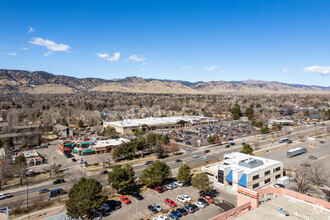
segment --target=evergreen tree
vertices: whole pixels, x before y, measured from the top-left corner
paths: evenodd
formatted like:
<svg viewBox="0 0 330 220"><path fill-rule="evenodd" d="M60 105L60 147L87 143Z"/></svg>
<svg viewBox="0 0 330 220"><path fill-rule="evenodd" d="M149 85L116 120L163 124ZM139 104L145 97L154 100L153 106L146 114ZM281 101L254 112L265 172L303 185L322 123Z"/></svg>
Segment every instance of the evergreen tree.
<svg viewBox="0 0 330 220"><path fill-rule="evenodd" d="M165 162L157 161L155 162L144 169L141 175L141 179L142 183L147 185L148 186L156 186L161 184L166 180L172 176L172 173L170 168Z"/></svg>
<svg viewBox="0 0 330 220"><path fill-rule="evenodd" d="M113 167L112 172L111 170L108 174L108 180L110 186L112 183L112 187L118 191L119 190L123 188L134 184L135 182L135 173L132 166L127 164L123 167L119 165Z"/></svg>
<svg viewBox="0 0 330 220"><path fill-rule="evenodd" d="M204 173L201 173L194 175L191 182L192 182L193 187L201 191L205 191L206 192L211 190L212 188L212 186L206 173L202 172Z"/></svg>
<svg viewBox="0 0 330 220"><path fill-rule="evenodd" d="M69 192L68 196L69 198L66 203L67 215L71 217L79 217L87 219L92 219L94 212L100 208L102 203L106 200L106 197L101 195L102 190L102 186L97 180L93 179L89 179L81 178L78 183L74 184Z"/></svg>
<svg viewBox="0 0 330 220"><path fill-rule="evenodd" d="M177 179L183 183L185 184L191 181L192 177L191 172L191 170L189 166L185 164L181 165L178 171Z"/></svg>
<svg viewBox="0 0 330 220"><path fill-rule="evenodd" d="M248 144L244 144L242 150L239 152L241 153L253 155L253 151L252 147Z"/></svg>

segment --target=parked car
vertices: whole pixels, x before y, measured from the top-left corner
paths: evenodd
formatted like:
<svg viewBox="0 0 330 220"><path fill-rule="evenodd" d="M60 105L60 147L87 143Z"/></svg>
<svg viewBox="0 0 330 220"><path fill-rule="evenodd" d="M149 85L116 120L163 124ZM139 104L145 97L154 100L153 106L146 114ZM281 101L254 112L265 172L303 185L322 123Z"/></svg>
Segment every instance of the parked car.
<svg viewBox="0 0 330 220"><path fill-rule="evenodd" d="M46 168L42 168L42 173L46 173L47 171L47 169Z"/></svg>
<svg viewBox="0 0 330 220"><path fill-rule="evenodd" d="M163 187L158 186L154 188L158 193L160 193L164 192L164 191Z"/></svg>
<svg viewBox="0 0 330 220"><path fill-rule="evenodd" d="M39 146L35 146L34 149L39 149L41 147Z"/></svg>
<svg viewBox="0 0 330 220"><path fill-rule="evenodd" d="M226 147L224 148L230 148L232 146L228 144L224 146Z"/></svg>
<svg viewBox="0 0 330 220"><path fill-rule="evenodd" d="M74 158L72 158L72 162L76 162L77 160Z"/></svg>
<svg viewBox="0 0 330 220"><path fill-rule="evenodd" d="M172 184L167 184L163 186L168 190L170 190L174 188Z"/></svg>
<svg viewBox="0 0 330 220"><path fill-rule="evenodd" d="M116 210L120 208L121 208L121 202L119 201L113 200L109 200L105 202L109 205L109 206L111 209L112 210Z"/></svg>
<svg viewBox="0 0 330 220"><path fill-rule="evenodd" d="M182 217L182 215L179 211L175 210L177 211L171 211L171 214L177 217L178 218Z"/></svg>
<svg viewBox="0 0 330 220"><path fill-rule="evenodd" d="M53 183L54 185L64 183L65 181L63 178L61 179L57 179L53 181Z"/></svg>
<svg viewBox="0 0 330 220"><path fill-rule="evenodd" d="M101 207L104 211L109 212L111 210L109 205L105 203L104 202L101 206Z"/></svg>
<svg viewBox="0 0 330 220"><path fill-rule="evenodd" d="M192 152L192 150L190 149L186 150L189 152Z"/></svg>
<svg viewBox="0 0 330 220"><path fill-rule="evenodd" d="M167 216L162 215L158 215L160 216L153 218L153 220L168 220Z"/></svg>
<svg viewBox="0 0 330 220"><path fill-rule="evenodd" d="M49 191L49 189L40 189L39 192L39 194L48 193Z"/></svg>
<svg viewBox="0 0 330 220"><path fill-rule="evenodd" d="M209 150L205 150L204 153L209 153L211 151Z"/></svg>
<svg viewBox="0 0 330 220"><path fill-rule="evenodd" d="M312 166L308 163L301 163L300 166L306 167L310 167Z"/></svg>
<svg viewBox="0 0 330 220"><path fill-rule="evenodd" d="M169 220L175 220L180 219L178 217L171 214L167 216Z"/></svg>
<svg viewBox="0 0 330 220"><path fill-rule="evenodd" d="M205 207L204 203L203 203L199 201L197 202L195 202L194 205L195 205L199 208L205 208Z"/></svg>
<svg viewBox="0 0 330 220"><path fill-rule="evenodd" d="M49 148L47 147L49 146L46 145L42 146L42 148Z"/></svg>
<svg viewBox="0 0 330 220"><path fill-rule="evenodd" d="M153 163L153 161L147 161L146 160L145 165L149 165Z"/></svg>
<svg viewBox="0 0 330 220"><path fill-rule="evenodd" d="M194 211L194 212L199 210L200 209L196 206L197 205L191 204L187 206L191 207Z"/></svg>
<svg viewBox="0 0 330 220"><path fill-rule="evenodd" d="M319 159L315 156L310 155L309 158L310 159L315 160Z"/></svg>
<svg viewBox="0 0 330 220"><path fill-rule="evenodd" d="M236 144L233 142L230 143L231 147L232 146Z"/></svg>
<svg viewBox="0 0 330 220"><path fill-rule="evenodd" d="M275 184L274 183L273 188L284 188L286 187L282 184Z"/></svg>
<svg viewBox="0 0 330 220"><path fill-rule="evenodd" d="M165 201L164 202L171 207L176 207L177 206L175 202L172 200L167 198L163 200Z"/></svg>
<svg viewBox="0 0 330 220"><path fill-rule="evenodd" d="M142 200L143 199L142 194L141 196L138 192L134 192L132 193L133 197L134 197L138 200Z"/></svg>
<svg viewBox="0 0 330 220"><path fill-rule="evenodd" d="M182 182L178 181L174 181L174 183L178 186L183 187L184 185Z"/></svg>
<svg viewBox="0 0 330 220"><path fill-rule="evenodd" d="M209 205L209 204L205 199L201 198L200 199L199 197L198 202L202 202L205 206Z"/></svg>
<svg viewBox="0 0 330 220"><path fill-rule="evenodd" d="M125 204L129 204L132 202L125 196L120 196L120 200L124 202Z"/></svg>
<svg viewBox="0 0 330 220"><path fill-rule="evenodd" d="M180 159L176 159L175 162L178 163L183 161Z"/></svg>
<svg viewBox="0 0 330 220"><path fill-rule="evenodd" d="M162 209L159 204L155 203L154 205L153 203L154 209L155 207L158 212L162 211Z"/></svg>
<svg viewBox="0 0 330 220"><path fill-rule="evenodd" d="M177 208L177 212L178 211L183 215L187 215L188 213L185 209L181 208Z"/></svg>
<svg viewBox="0 0 330 220"><path fill-rule="evenodd" d="M183 203L187 201L186 200L183 196L182 198L182 195L178 195L177 198L177 200Z"/></svg>
<svg viewBox="0 0 330 220"><path fill-rule="evenodd" d="M189 206L183 206L182 208L188 213L194 213L195 211L193 207L192 209L192 207L188 205Z"/></svg>
<svg viewBox="0 0 330 220"><path fill-rule="evenodd" d="M193 157L194 158L198 158L201 157L197 154L194 154Z"/></svg>
<svg viewBox="0 0 330 220"><path fill-rule="evenodd" d="M153 205L149 205L148 208L148 210L154 214L158 213L158 211Z"/></svg>

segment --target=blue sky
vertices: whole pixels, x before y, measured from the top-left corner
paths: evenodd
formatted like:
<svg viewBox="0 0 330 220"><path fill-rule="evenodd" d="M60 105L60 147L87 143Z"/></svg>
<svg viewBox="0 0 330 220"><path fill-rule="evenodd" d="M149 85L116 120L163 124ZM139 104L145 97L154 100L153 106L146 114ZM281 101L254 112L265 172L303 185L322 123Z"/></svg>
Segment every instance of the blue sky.
<svg viewBox="0 0 330 220"><path fill-rule="evenodd" d="M42 70L52 73L81 77L98 77L108 79L136 76L151 78L197 81L214 81L218 80L233 81L253 79L313 85L330 86L330 1L308 0L258 0L180 1L157 1L153 0L147 1L75 1L71 0L61 1L10 1L0 0L0 68L32 70Z"/></svg>

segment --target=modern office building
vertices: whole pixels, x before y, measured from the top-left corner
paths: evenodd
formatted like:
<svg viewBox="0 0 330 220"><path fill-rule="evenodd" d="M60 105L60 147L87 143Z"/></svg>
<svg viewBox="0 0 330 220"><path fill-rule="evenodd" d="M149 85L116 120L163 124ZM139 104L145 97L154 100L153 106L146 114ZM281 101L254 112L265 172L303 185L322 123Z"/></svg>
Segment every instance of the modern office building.
<svg viewBox="0 0 330 220"><path fill-rule="evenodd" d="M200 116L174 116L172 117L161 117L157 118L151 117L140 119L127 119L122 121L106 122L102 123L104 127L110 126L115 128L117 132L121 134L134 132L137 128L146 131L150 130L165 129L171 129L189 127L193 125L213 124L218 122L217 118L206 117Z"/></svg>
<svg viewBox="0 0 330 220"><path fill-rule="evenodd" d="M238 185L250 189L256 189L270 186L277 183L278 179L282 177L283 173L283 163L280 161L273 160L241 153L234 152L232 153L224 155L224 160L219 164L208 165L202 167L202 170L214 178L214 180L220 184L215 184L235 192Z"/></svg>

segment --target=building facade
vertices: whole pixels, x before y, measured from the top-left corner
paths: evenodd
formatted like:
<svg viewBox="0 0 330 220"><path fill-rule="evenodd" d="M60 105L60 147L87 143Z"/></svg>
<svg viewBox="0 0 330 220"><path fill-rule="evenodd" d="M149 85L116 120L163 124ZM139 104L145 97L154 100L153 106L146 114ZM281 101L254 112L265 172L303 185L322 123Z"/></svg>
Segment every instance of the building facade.
<svg viewBox="0 0 330 220"><path fill-rule="evenodd" d="M232 188L232 191L236 191L237 187L240 186L250 189L257 189L270 186L277 183L278 179L283 176L283 162L264 158L241 153L235 152L224 155L224 159L222 163L213 165L203 166L202 169L205 172L210 176L221 186L228 189Z"/></svg>
<svg viewBox="0 0 330 220"><path fill-rule="evenodd" d="M216 118L197 116L175 116L171 117L158 117L160 118L151 117L140 119L127 119L122 121L106 122L102 123L104 127L110 126L115 128L118 133L122 134L131 133L138 129L145 131L161 129L176 129L193 126L194 125L213 124L218 122L219 120Z"/></svg>

